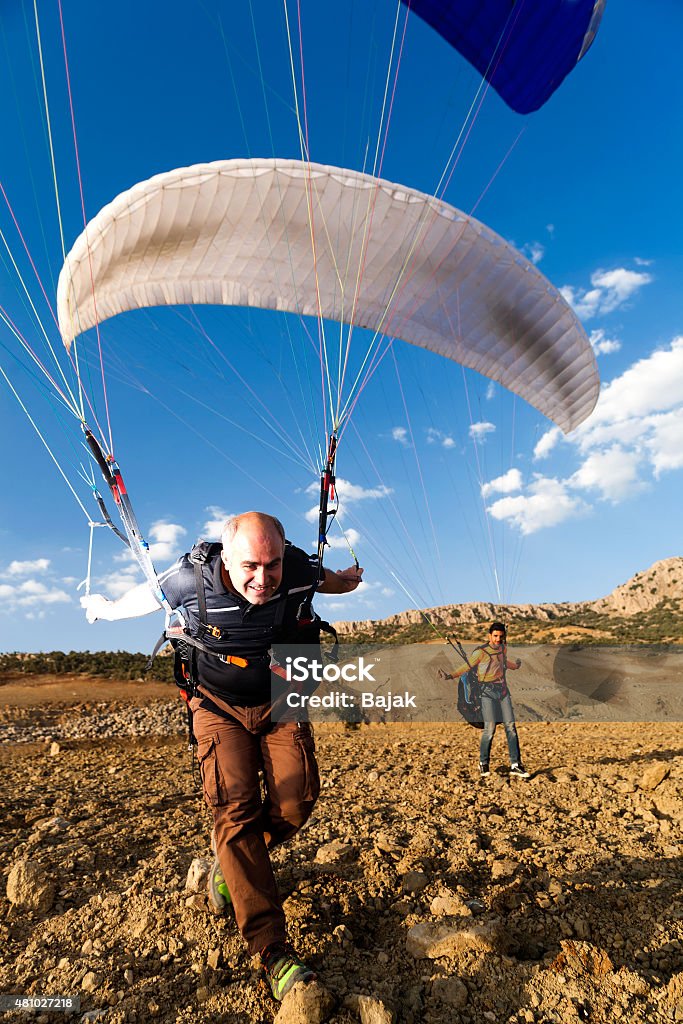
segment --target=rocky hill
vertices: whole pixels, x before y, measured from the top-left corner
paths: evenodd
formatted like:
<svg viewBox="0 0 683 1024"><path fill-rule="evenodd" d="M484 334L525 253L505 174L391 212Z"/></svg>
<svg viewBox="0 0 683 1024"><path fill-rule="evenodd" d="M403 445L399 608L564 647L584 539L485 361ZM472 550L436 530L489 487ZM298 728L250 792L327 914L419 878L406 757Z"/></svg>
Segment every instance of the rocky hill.
<svg viewBox="0 0 683 1024"><path fill-rule="evenodd" d="M463 639L477 636L481 625L499 617L515 630L516 638L530 642L543 642L551 640L589 640L600 642L679 642L683 640L683 557L674 557L657 562L647 570L640 572L606 596L594 601L509 605L480 602L439 606L422 611L410 609L382 620L337 622L334 627L345 640L373 640L385 642L421 641L435 636L425 620L425 614L440 631L457 630Z"/></svg>
<svg viewBox="0 0 683 1024"><path fill-rule="evenodd" d="M683 557L675 557L656 562L648 569L638 573L627 582L619 586L605 597L592 603L591 607L598 613L606 611L626 616L631 616L652 610L663 600L683 600Z"/></svg>

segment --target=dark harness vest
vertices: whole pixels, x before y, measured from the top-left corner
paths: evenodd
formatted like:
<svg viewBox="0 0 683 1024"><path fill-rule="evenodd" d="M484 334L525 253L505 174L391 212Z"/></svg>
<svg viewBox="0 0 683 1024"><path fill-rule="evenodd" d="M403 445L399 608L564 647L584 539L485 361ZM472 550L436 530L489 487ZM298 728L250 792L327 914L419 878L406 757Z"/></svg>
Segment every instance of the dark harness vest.
<svg viewBox="0 0 683 1024"><path fill-rule="evenodd" d="M185 606L185 618L190 620L186 626L169 626L157 644L151 658L169 641L175 652L174 671L175 680L186 703L196 694L198 685L197 656L199 651L235 668L262 667L278 673L278 666L272 663L271 651L274 645L286 644L305 646L308 654L312 654L310 645L315 645L319 652L320 632L330 633L337 642L336 630L313 611L312 602L318 580L292 594L285 592L263 605L250 605L241 598L229 592L216 595L220 607L210 607L217 602L210 597L207 605L205 570L220 573L221 543L202 542L192 549L188 556L193 569L198 612Z"/></svg>

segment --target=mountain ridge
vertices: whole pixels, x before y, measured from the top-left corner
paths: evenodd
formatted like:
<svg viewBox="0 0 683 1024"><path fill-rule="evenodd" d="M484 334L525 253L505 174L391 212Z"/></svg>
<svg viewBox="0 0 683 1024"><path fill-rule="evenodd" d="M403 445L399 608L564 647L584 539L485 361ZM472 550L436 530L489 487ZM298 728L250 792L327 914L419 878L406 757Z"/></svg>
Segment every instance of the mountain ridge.
<svg viewBox="0 0 683 1024"><path fill-rule="evenodd" d="M639 572L605 596L592 601L501 604L486 602L471 602L438 606L424 610L410 609L382 619L336 621L334 625L341 639L379 639L389 641L419 639L414 633L425 630L434 635L424 616L440 629L448 631L478 627L497 618L504 621L526 640L545 639L572 639L572 632L585 633L588 639L598 640L675 642L683 638L683 557L677 556L657 561L647 569Z"/></svg>

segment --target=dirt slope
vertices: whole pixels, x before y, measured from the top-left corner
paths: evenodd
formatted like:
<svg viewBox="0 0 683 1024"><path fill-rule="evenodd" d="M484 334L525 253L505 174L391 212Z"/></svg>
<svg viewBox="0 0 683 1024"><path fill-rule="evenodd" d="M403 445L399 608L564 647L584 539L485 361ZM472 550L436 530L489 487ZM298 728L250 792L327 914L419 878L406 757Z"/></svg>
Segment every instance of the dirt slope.
<svg viewBox="0 0 683 1024"><path fill-rule="evenodd" d="M438 1022L508 1024L592 1021L658 1024L683 1019L683 911L680 900L683 730L679 724L557 723L520 725L523 753L534 774L528 782L507 777L503 738L496 735L490 780L474 779L478 733L466 725L321 726L316 733L324 787L314 819L294 842L273 855L294 941L317 970L336 1003L327 1019L336 1024L359 1021L359 993L374 999L365 1021ZM207 854L209 819L188 770L186 746L180 737L123 737L125 722L140 730L139 710L123 701L105 717L101 704L89 703L80 692L77 717L84 739L5 746L0 795L3 825L0 847L5 878L20 860L34 861L56 888L43 910L29 910L0 898L0 991L81 996L81 1014L102 1011L102 1022L225 1022L270 1022L278 1010L265 993L231 920L210 917L203 898L184 889L191 860ZM146 730L167 730L174 717L166 702L153 701L144 708ZM36 708L36 735L47 736L41 709ZM22 722L29 727L31 711L24 705ZM65 1021L63 1014L30 1019Z"/></svg>

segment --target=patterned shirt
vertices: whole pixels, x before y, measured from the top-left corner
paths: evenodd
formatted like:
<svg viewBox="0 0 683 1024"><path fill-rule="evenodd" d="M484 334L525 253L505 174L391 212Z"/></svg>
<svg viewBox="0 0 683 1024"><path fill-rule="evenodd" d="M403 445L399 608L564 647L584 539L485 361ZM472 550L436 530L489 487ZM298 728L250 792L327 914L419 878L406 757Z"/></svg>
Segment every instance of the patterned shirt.
<svg viewBox="0 0 683 1024"><path fill-rule="evenodd" d="M476 649L469 657L469 665L464 661L452 670L453 675L459 676L468 671L469 668L477 668L478 679L482 685L488 683L502 683L505 679L505 669L517 669L517 661L511 662L507 657L507 646L488 643Z"/></svg>

